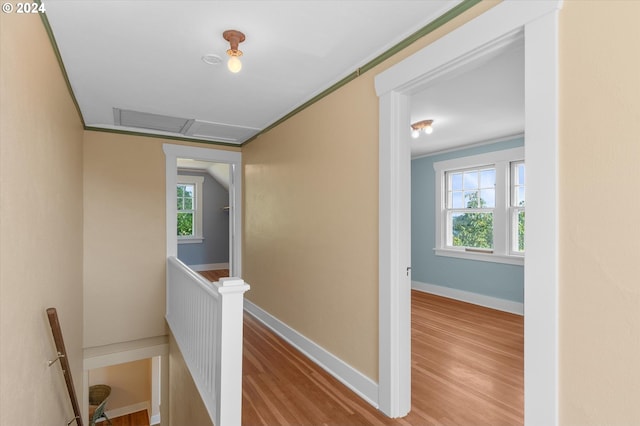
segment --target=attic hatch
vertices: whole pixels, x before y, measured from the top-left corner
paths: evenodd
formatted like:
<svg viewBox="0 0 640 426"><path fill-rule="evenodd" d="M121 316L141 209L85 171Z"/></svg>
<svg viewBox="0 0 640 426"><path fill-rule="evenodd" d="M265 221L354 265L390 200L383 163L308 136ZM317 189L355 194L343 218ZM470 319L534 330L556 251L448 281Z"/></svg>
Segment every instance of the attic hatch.
<svg viewBox="0 0 640 426"><path fill-rule="evenodd" d="M114 124L118 126L142 129L152 132L171 133L197 139L218 141L228 143L239 144L243 141L248 139L258 133L260 129L253 127L226 124L168 116L137 111L113 108L114 118Z"/></svg>
<svg viewBox="0 0 640 426"><path fill-rule="evenodd" d="M177 133L184 133L193 124L194 120L182 118L142 112L129 110L123 110L118 108L114 108L114 125L121 126L168 132Z"/></svg>

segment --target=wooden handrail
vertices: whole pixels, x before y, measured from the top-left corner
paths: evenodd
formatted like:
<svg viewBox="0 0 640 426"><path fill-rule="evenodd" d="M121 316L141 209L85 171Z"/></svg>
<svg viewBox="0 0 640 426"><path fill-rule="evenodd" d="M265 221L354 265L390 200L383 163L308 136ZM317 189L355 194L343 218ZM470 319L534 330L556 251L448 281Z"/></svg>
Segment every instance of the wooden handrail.
<svg viewBox="0 0 640 426"><path fill-rule="evenodd" d="M68 422L70 425L75 419L77 426L83 426L81 414L76 395L69 364L61 329L58 318L56 308L49 308L46 310L57 351L57 359L49 362L50 367L55 361L59 360L65 379L66 385L73 409L75 418Z"/></svg>

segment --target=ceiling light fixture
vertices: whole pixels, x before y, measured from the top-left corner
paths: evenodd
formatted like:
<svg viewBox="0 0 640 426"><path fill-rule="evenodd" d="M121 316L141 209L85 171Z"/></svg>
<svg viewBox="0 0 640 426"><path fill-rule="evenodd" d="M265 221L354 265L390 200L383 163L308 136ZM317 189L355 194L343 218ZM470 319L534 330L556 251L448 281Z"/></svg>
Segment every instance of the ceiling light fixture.
<svg viewBox="0 0 640 426"><path fill-rule="evenodd" d="M431 134L433 131L432 123L433 125L434 120L428 119L430 120L424 120L411 124L412 132L411 134L413 138L417 138L420 134L420 129L421 131L422 129L425 134Z"/></svg>
<svg viewBox="0 0 640 426"><path fill-rule="evenodd" d="M245 40L245 36L242 32L235 30L228 30L223 32L223 38L230 43L230 49L226 52L230 57L227 64L229 70L234 73L238 73L242 69L242 64L239 57L243 55L242 51L238 49L238 45Z"/></svg>

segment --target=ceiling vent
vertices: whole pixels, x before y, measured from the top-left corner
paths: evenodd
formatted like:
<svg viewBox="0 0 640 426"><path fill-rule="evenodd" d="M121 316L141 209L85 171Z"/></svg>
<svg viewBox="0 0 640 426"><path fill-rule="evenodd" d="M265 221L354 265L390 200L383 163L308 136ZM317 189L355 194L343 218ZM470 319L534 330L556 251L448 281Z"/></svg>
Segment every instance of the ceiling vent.
<svg viewBox="0 0 640 426"><path fill-rule="evenodd" d="M123 110L118 108L114 108L114 125L119 126L129 127L175 133L184 133L190 127L194 120L182 118L129 110Z"/></svg>

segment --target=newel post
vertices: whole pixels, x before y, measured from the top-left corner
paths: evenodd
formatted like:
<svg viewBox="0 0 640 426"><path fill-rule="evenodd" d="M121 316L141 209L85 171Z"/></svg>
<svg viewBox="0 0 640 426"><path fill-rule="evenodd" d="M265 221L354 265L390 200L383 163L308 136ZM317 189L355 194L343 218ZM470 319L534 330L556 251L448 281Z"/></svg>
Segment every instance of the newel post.
<svg viewBox="0 0 640 426"><path fill-rule="evenodd" d="M222 278L219 282L219 295L218 324L221 324L220 337L217 342L218 361L216 367L216 375L219 379L221 392L217 392L217 417L215 422L216 426L232 426L241 424L242 404L243 315L243 309L244 293L251 287L239 278Z"/></svg>

